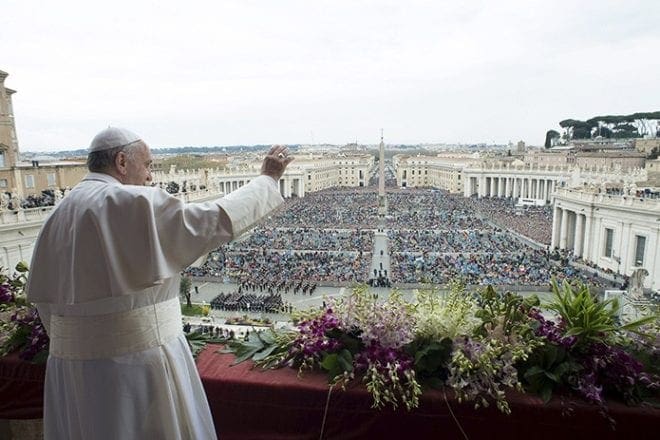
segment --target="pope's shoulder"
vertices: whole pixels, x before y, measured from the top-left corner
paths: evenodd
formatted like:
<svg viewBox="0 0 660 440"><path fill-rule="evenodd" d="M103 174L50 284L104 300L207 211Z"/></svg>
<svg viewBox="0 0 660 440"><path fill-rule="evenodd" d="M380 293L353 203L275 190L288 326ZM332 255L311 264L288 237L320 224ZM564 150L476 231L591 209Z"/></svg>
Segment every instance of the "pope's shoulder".
<svg viewBox="0 0 660 440"><path fill-rule="evenodd" d="M108 184L104 182L92 181L82 181L62 200L55 211L60 213L73 210L77 211L82 210L86 212L116 208L123 209L134 209L140 206L149 206L154 204L179 203L178 199L159 187L116 184Z"/></svg>

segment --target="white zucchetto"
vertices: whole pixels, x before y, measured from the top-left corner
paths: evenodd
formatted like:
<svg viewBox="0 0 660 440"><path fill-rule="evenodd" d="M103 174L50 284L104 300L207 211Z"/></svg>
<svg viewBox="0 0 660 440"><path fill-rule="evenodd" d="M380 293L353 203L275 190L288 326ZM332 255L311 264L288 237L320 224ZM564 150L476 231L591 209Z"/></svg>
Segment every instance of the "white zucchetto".
<svg viewBox="0 0 660 440"><path fill-rule="evenodd" d="M96 135L89 146L89 152L96 152L124 146L142 140L139 136L132 132L126 129L115 127L108 127Z"/></svg>

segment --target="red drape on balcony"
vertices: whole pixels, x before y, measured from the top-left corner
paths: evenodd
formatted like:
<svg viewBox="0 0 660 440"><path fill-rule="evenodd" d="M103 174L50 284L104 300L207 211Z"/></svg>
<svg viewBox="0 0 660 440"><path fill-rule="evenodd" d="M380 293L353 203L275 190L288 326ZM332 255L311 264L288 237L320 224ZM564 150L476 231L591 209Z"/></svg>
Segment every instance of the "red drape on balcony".
<svg viewBox="0 0 660 440"><path fill-rule="evenodd" d="M344 390L337 388L329 392L325 374L307 372L301 379L295 370L285 369L264 371L251 368L250 361L233 367L233 355L217 353L219 346L210 346L198 357L197 364L210 404L218 434L223 440L240 439L319 439L323 430L323 439L463 438L455 418L470 439L492 438L525 439L618 439L622 438L655 439L660 425L660 410L646 407L630 407L614 402L608 402L610 416L616 421L616 430L612 430L597 408L579 401L555 398L547 406L534 396L515 393L508 394L513 414L506 416L494 408L474 410L471 404L459 404L449 392L426 391L417 410L409 412L402 408L396 411L390 409L376 410L371 408L371 397L361 385ZM44 366L25 363L14 354L0 359L0 419L29 419L42 417Z"/></svg>

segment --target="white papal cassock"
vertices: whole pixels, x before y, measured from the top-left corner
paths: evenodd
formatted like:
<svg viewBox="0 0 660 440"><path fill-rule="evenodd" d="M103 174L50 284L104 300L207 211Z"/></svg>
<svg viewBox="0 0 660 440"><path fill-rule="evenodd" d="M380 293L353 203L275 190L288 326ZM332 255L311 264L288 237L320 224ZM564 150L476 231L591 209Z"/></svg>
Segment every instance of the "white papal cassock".
<svg viewBox="0 0 660 440"><path fill-rule="evenodd" d="M45 384L44 431L46 439L208 439L216 438L207 399L183 333L178 296L181 271L202 255L239 235L283 202L274 179L263 175L225 197L208 203L187 204L157 188L125 185L105 174L91 173L64 198L44 225L35 247L27 289L28 299L36 304L51 339Z"/></svg>

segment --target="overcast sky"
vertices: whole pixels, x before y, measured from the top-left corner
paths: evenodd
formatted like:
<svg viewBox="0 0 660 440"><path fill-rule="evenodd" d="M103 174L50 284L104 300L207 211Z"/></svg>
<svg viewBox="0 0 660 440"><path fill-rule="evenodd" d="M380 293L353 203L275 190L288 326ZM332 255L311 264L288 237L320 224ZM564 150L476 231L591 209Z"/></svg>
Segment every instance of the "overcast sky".
<svg viewBox="0 0 660 440"><path fill-rule="evenodd" d="M225 0L201 1L65 1L3 0L0 12L0 69L10 74L4 85L17 91L13 99L19 145L22 151L42 151L86 147L95 133L108 125L124 126L140 134L152 147L287 143L377 143L383 127L387 143L504 143L521 140L540 146L548 129L559 129L558 122L565 118L585 119L598 115L660 110L660 1L656 0L403 1Z"/></svg>

